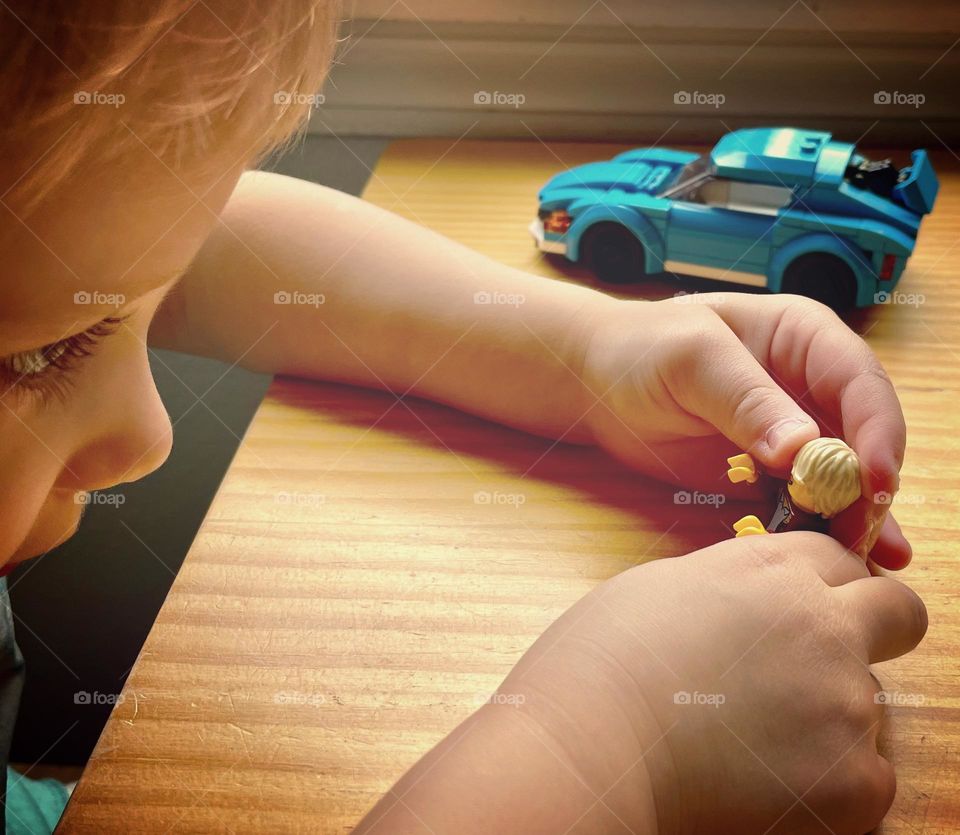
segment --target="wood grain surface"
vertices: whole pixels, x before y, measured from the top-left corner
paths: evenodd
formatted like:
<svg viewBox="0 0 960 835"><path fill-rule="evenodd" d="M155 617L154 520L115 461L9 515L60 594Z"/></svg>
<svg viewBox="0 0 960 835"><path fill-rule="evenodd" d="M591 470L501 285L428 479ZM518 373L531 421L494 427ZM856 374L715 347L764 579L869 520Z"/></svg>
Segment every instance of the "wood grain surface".
<svg viewBox="0 0 960 835"><path fill-rule="evenodd" d="M430 403L333 385L277 379L257 413L130 676L61 824L61 832L347 832L405 769L474 709L553 619L602 580L640 561L686 552L723 538L744 507L677 507L671 489L636 476L593 450L551 444ZM943 186L936 212L927 219L900 291L923 297L874 308L851 320L885 362L902 398L910 432L897 515L917 553L903 577L926 599L932 625L918 651L877 668L881 681L904 702L890 707L885 746L898 767L899 791L883 833L960 833L960 563L957 559L960 403L960 165L946 152L934 155ZM563 167L610 156L622 148L609 145L411 140L394 143L380 162L364 196L510 264L563 280L585 277L537 254L526 231L542 181ZM644 286L643 295L660 298L692 285L659 280Z"/></svg>

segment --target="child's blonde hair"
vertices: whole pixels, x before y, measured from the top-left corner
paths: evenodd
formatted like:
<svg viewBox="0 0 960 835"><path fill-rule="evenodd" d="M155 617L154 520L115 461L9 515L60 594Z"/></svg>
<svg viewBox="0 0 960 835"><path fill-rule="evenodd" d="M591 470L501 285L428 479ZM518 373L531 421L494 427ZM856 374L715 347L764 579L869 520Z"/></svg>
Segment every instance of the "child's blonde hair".
<svg viewBox="0 0 960 835"><path fill-rule="evenodd" d="M107 165L134 145L145 146L175 173L188 164L202 164L205 151L227 138L253 159L261 158L291 137L306 120L333 56L340 3L335 0L201 0L6 0L0 10L0 111L8 114L0 128L5 152L0 187L4 203L28 212L86 162Z"/></svg>

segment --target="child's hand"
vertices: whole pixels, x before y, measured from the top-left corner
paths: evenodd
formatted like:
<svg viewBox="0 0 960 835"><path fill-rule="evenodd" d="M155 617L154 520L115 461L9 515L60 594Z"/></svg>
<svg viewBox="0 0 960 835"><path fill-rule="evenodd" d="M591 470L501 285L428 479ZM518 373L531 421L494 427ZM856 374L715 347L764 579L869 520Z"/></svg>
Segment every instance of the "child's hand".
<svg viewBox="0 0 960 835"><path fill-rule="evenodd" d="M905 445L905 425L896 392L870 348L827 308L799 296L759 296L731 293L689 296L653 303L622 302L601 307L589 327L590 339L584 358L583 381L588 391L584 419L597 441L615 455L643 471L675 483L712 492L724 490L725 456L747 450L769 472L785 477L796 452L807 441L821 434L843 438L859 454L863 471L863 498L831 522L831 534L844 544L891 570L909 563L910 547L887 510L890 502L873 502L873 496L896 493Z"/></svg>
<svg viewBox="0 0 960 835"><path fill-rule="evenodd" d="M834 540L819 534L801 532L723 542L690 555L639 566L604 583L565 614L531 648L500 688L505 704L489 708L522 743L534 730L583 785L594 814L584 813L583 827L606 807L633 831L650 832L650 816L641 799L652 796L659 833L833 833L860 835L877 825L893 801L896 780L891 764L877 753L876 740L883 711L880 687L867 665L905 654L921 640L927 626L924 605L910 589L890 578L869 576L866 566ZM561 804L544 785L541 805Z"/></svg>

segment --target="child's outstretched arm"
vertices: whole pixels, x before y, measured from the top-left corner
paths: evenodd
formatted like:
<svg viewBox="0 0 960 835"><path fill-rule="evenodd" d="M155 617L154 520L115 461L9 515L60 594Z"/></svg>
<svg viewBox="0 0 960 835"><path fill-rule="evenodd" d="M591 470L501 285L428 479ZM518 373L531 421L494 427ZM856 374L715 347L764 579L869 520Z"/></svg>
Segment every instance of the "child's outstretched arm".
<svg viewBox="0 0 960 835"><path fill-rule="evenodd" d="M611 299L582 286L552 282L505 266L389 211L329 188L278 175L254 172L244 175L210 238L155 320L150 339L159 345L217 357L257 370L352 383L424 396L530 432L573 441L589 441L588 430L578 426L585 400L578 376L590 318Z"/></svg>
<svg viewBox="0 0 960 835"><path fill-rule="evenodd" d="M654 302L623 302L585 287L534 276L506 266L371 204L323 187L282 176L255 172L244 175L219 224L158 316L151 334L159 345L217 357L265 371L341 381L422 395L528 431L572 442L596 442L644 472L693 488L714 489L726 456L748 450L768 472L784 473L802 444L821 433L845 438L864 463L863 499L834 521L832 531L841 541L889 568L903 567L911 550L883 504L870 501L872 495L896 493L906 433L897 395L870 348L825 307L798 297L716 293Z"/></svg>

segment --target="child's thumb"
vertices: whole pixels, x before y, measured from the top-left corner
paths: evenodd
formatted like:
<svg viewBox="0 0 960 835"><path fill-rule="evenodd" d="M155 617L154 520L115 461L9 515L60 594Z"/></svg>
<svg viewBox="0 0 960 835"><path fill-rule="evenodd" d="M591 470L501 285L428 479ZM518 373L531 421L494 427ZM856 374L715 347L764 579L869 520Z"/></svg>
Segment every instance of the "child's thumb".
<svg viewBox="0 0 960 835"><path fill-rule="evenodd" d="M731 332L730 337L702 352L693 375L688 376L682 388L681 405L708 421L739 447L753 456L768 470L779 471L787 470L802 445L820 434L818 425L782 387L776 382L736 336Z"/></svg>

